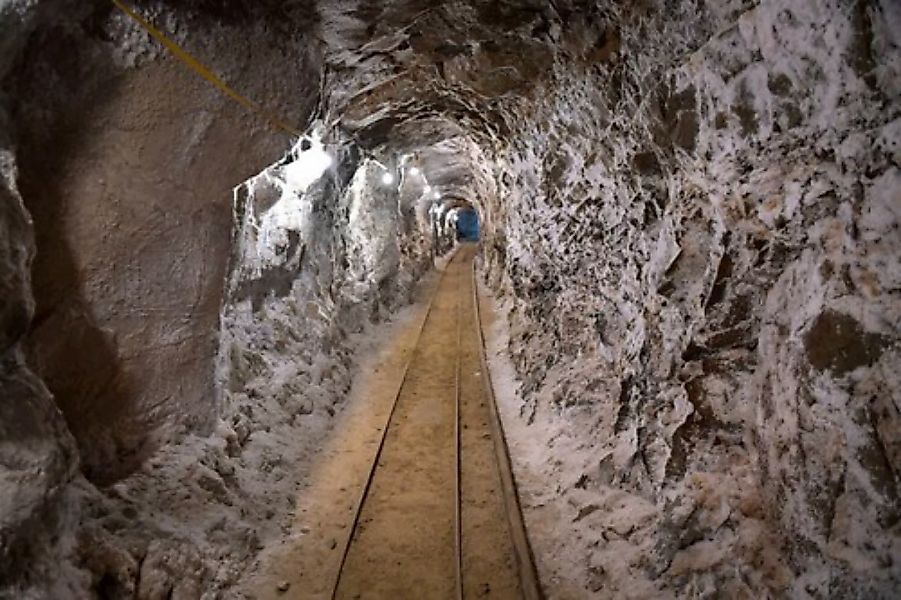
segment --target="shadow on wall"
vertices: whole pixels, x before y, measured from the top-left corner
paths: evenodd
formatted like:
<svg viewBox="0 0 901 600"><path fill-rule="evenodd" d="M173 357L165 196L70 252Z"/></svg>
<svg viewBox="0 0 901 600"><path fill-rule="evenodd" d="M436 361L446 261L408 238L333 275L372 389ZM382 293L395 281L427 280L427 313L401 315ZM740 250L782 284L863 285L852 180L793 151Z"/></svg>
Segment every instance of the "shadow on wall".
<svg viewBox="0 0 901 600"><path fill-rule="evenodd" d="M21 193L34 220L37 253L32 272L37 311L26 345L30 364L48 384L79 445L84 472L94 483L109 484L130 473L160 444L187 431L209 432L216 413L214 361L218 345L218 324L230 245L231 187L282 153L286 142L176 62L160 58L131 69L118 62L107 41L72 29L50 28L34 34L7 84L17 102L13 110L19 154ZM224 73L246 82L251 93L267 76L246 63L246 47L254 43L250 35L238 43L217 28L207 39ZM295 81L318 78L304 57L282 55L277 47L259 43L260 59L280 63ZM288 117L311 109L314 98L294 95Z"/></svg>
<svg viewBox="0 0 901 600"><path fill-rule="evenodd" d="M37 308L26 343L27 361L50 389L77 443L84 475L98 484L109 483L139 466L145 441L144 425L130 420L134 398L129 379L122 367L114 332L98 325L82 292L87 282L69 241L67 206L68 196L61 173L65 172L69 159L79 151L79 140L88 134L85 125L93 120L92 109L73 106L69 114L59 114L49 130L54 132L52 153L47 151L46 140L25 138L19 149L19 186L27 208L33 218L37 251L32 268L32 283ZM103 97L110 101L117 93L115 82L110 82L102 90ZM28 116L16 115L20 123ZM90 199L101 203L101 197Z"/></svg>

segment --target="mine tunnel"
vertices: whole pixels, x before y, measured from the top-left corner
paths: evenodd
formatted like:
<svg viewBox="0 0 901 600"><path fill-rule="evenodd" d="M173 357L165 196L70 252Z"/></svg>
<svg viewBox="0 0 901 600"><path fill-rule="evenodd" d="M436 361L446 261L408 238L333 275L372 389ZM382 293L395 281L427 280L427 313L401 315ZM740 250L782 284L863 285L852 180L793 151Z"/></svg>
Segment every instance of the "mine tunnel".
<svg viewBox="0 0 901 600"><path fill-rule="evenodd" d="M477 242L479 239L479 221L477 212L471 205L468 205L457 208L453 216L456 234L457 239L470 242Z"/></svg>
<svg viewBox="0 0 901 600"><path fill-rule="evenodd" d="M901 5L895 0L195 0L2 0L0 21L0 598L21 599L613 599L712 598L887 599L901 597L901 418L901 168Z"/></svg>

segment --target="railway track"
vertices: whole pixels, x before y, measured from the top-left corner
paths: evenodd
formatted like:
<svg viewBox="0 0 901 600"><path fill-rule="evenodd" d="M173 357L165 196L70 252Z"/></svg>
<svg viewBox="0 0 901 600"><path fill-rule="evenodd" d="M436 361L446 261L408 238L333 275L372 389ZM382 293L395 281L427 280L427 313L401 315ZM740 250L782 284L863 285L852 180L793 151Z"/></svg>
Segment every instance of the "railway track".
<svg viewBox="0 0 901 600"><path fill-rule="evenodd" d="M542 597L523 524L503 434L486 369L473 267L476 245L462 245L448 264L436 289L382 433L368 477L360 495L331 595L332 599L509 598L537 599Z"/></svg>

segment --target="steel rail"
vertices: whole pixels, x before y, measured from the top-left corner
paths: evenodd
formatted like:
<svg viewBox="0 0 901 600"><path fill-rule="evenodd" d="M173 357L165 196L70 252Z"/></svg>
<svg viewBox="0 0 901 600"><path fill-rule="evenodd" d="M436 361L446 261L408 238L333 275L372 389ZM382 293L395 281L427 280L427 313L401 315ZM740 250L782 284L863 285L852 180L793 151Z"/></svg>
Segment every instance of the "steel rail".
<svg viewBox="0 0 901 600"><path fill-rule="evenodd" d="M534 557L522 513L520 500L502 422L498 410L490 371L488 367L486 344L482 329L481 312L476 274L476 262L474 257L472 265L472 285L476 319L475 324L479 341L483 387L488 400L491 416L491 425L496 457L495 463L498 470L508 523L523 600L544 600L545 596L538 577Z"/></svg>
<svg viewBox="0 0 901 600"><path fill-rule="evenodd" d="M495 453L495 466L499 476L521 593L524 600L545 600L537 573L533 555L525 526L507 444L496 403L490 372L488 368L486 346L481 324L481 312L474 259L472 270L472 294L475 317L474 322L479 343L479 356L483 377L483 390L487 397L491 416L490 422ZM357 503L351 528L345 543L330 599L336 600L342 576L353 540L358 527L364 505L369 493L400 397L406 383L411 364L421 343L423 331L431 315L435 300L450 266L459 256L455 253L443 271L431 296L426 314L420 325L416 340L404 368L403 376L395 394L368 476ZM463 317L462 302L458 295L457 304L455 379L454 387L455 489L455 570L456 578L455 595L458 600L464 599L462 559L462 472L461 449L461 405L462 337Z"/></svg>
<svg viewBox="0 0 901 600"><path fill-rule="evenodd" d="M404 389L412 363L419 348L423 332L432 312L435 301L450 265L456 257L456 252L445 267L431 295L426 313L419 327L415 343L405 364L401 381L396 392L377 447L376 452L368 473L367 478L358 500L349 534L343 548L342 554L330 596L331 600L336 600L338 591L353 539L359 524L364 504L372 485L374 477L401 394Z"/></svg>
<svg viewBox="0 0 901 600"><path fill-rule="evenodd" d="M462 477L460 415L462 354L462 307L461 294L457 293L457 300L455 382L455 421L454 425L455 447L455 515L456 593L457 600L463 600L462 547Z"/></svg>
<svg viewBox="0 0 901 600"><path fill-rule="evenodd" d="M116 7L135 22L169 51L175 57L198 75L217 88L221 93L252 113L267 121L273 128L278 129L298 137L303 137L304 133L290 123L267 110L261 105L240 94L196 58L175 42L163 32L155 27L122 0L111 0Z"/></svg>

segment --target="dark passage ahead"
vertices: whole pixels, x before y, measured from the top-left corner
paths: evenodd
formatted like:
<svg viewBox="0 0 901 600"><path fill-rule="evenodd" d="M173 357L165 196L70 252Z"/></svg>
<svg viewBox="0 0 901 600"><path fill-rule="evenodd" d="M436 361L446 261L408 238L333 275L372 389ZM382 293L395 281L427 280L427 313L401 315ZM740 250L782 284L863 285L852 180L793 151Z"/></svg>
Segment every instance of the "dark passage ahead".
<svg viewBox="0 0 901 600"><path fill-rule="evenodd" d="M456 222L457 234L458 239L469 241L479 241L479 221L477 213L473 208L459 211Z"/></svg>

